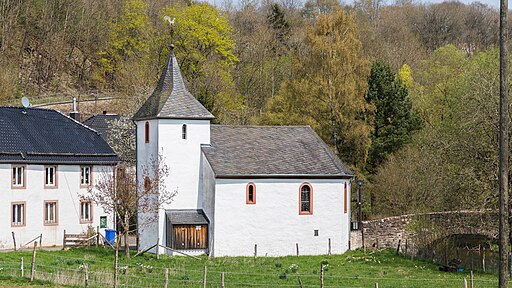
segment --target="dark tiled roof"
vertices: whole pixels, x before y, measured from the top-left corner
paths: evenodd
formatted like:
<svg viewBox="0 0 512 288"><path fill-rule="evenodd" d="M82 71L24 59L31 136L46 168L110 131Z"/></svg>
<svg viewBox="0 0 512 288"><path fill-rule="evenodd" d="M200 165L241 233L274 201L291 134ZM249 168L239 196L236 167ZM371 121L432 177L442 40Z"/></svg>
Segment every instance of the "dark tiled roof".
<svg viewBox="0 0 512 288"><path fill-rule="evenodd" d="M101 138L97 132L61 113L54 110L35 108L11 107L0 107L0 162L19 163L92 164L115 164L120 160L106 142Z"/></svg>
<svg viewBox="0 0 512 288"><path fill-rule="evenodd" d="M168 220L171 224L178 225L194 225L209 224L209 220L201 209L177 209L173 210L166 210L166 215Z"/></svg>
<svg viewBox="0 0 512 288"><path fill-rule="evenodd" d="M136 113L132 119L137 120L156 118L198 119L213 119L214 117L186 88L175 56L172 51L157 85L153 93Z"/></svg>
<svg viewBox="0 0 512 288"><path fill-rule="evenodd" d="M235 178L239 177L248 178L264 177L315 178L337 178L352 177L353 173L348 169L309 126L235 126L211 125L211 146L203 145L202 150L214 170L216 177L221 178Z"/></svg>
<svg viewBox="0 0 512 288"><path fill-rule="evenodd" d="M109 125L110 121L120 119L120 115L114 114L97 114L99 115L94 115L89 118L83 122L83 124L97 131L104 140L108 141L109 133L110 132Z"/></svg>

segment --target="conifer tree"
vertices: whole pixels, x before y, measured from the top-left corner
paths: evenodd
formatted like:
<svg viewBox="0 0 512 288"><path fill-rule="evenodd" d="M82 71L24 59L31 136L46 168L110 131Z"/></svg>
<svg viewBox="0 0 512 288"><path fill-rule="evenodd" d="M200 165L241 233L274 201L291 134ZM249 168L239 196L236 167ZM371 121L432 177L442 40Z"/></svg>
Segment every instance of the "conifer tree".
<svg viewBox="0 0 512 288"><path fill-rule="evenodd" d="M422 128L422 121L417 112L413 110L406 85L392 72L388 64L379 61L373 63L368 83L368 92L366 98L367 102L375 107L375 112L372 119L373 129L371 136L372 142L369 152L367 167L368 171L373 173L379 164L385 161L389 155L397 151L406 144L411 141L412 133L413 132Z"/></svg>

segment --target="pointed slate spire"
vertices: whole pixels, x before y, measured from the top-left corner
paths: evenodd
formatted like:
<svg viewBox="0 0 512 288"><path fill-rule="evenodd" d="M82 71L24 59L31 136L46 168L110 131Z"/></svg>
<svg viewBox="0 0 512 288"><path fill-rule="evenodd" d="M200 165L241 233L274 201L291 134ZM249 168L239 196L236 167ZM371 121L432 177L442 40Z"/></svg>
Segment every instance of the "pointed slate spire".
<svg viewBox="0 0 512 288"><path fill-rule="evenodd" d="M171 46L171 52L168 60L165 66L155 89L151 95L136 113L132 119L136 120L160 118L181 119L213 119L214 117L187 89L180 71L177 60L173 51L173 46Z"/></svg>

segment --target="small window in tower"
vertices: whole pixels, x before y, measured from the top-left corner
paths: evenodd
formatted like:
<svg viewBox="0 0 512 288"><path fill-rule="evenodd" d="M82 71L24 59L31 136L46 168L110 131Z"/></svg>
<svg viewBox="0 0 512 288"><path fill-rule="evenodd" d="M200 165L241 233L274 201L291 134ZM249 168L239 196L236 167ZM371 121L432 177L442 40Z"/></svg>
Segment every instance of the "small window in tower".
<svg viewBox="0 0 512 288"><path fill-rule="evenodd" d="M182 139L187 139L187 126L188 125L184 124L182 126Z"/></svg>
<svg viewBox="0 0 512 288"><path fill-rule="evenodd" d="M255 184L251 182L247 184L246 193L246 204L256 204L256 188Z"/></svg>
<svg viewBox="0 0 512 288"><path fill-rule="evenodd" d="M147 175L144 179L144 188L146 192L149 192L151 189L151 181L149 177Z"/></svg>
<svg viewBox="0 0 512 288"><path fill-rule="evenodd" d="M150 134L148 133L150 133L149 128L149 122L146 122L145 125L145 143L149 143Z"/></svg>

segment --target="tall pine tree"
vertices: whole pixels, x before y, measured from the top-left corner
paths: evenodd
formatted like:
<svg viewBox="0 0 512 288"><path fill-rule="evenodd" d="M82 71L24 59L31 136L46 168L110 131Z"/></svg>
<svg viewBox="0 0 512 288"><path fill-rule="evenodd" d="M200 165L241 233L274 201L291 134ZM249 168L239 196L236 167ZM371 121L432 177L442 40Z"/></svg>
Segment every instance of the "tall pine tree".
<svg viewBox="0 0 512 288"><path fill-rule="evenodd" d="M373 131L371 135L372 143L369 152L367 165L367 169L371 174L375 173L377 167L386 160L389 155L397 151L411 140L413 132L422 128L423 123L417 112L413 110L406 85L392 72L388 64L379 61L373 63L368 83L368 92L366 98L367 102L375 106L375 110L373 116Z"/></svg>

